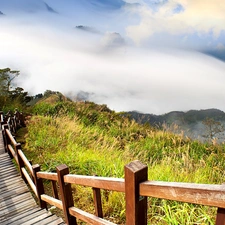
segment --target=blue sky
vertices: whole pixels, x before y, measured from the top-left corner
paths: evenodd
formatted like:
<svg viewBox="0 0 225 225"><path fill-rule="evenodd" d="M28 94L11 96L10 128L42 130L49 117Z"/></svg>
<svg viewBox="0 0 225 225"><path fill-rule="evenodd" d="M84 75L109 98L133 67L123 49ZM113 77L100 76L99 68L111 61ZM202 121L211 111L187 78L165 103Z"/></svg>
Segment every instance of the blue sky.
<svg viewBox="0 0 225 225"><path fill-rule="evenodd" d="M84 0L80 1L72 0L0 0L0 68L7 67L20 70L21 74L17 83L32 94L43 92L47 89L56 90L73 97L81 91L89 93L89 100L102 104L106 104L112 109L118 111L138 110L142 112L160 114L175 110L181 110L215 108L225 110L225 88L225 2L221 0L132 0Z"/></svg>

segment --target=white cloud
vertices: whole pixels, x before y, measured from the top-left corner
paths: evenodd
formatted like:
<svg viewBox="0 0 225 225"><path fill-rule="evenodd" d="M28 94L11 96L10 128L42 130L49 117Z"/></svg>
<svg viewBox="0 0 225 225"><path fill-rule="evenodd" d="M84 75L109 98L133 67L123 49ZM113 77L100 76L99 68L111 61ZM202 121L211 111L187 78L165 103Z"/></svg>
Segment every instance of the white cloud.
<svg viewBox="0 0 225 225"><path fill-rule="evenodd" d="M200 35L209 34L207 33L213 32L214 37L217 38L222 30L225 30L225 2L222 0L217 0L213 1L209 0L204 1L200 0L169 0L166 3L161 5L157 11L153 11L150 6L146 4L141 7L137 8L136 13L141 17L140 23L136 25L132 25L127 27L127 35L139 44L154 34L162 32L167 33L174 35L187 34L192 34L196 33ZM176 7L179 3L184 9L182 12L174 14L173 11Z"/></svg>
<svg viewBox="0 0 225 225"><path fill-rule="evenodd" d="M225 63L205 55L192 51L176 50L169 48L163 50L148 48L137 48L127 44L122 48L115 48L114 43L122 44L123 37L118 34L114 35L112 27L117 27L118 19L109 24L110 19L102 22L102 27L109 31L103 35L83 32L72 28L79 22L59 15L49 17L45 15L41 17L37 14L31 18L27 16L19 18L15 21L7 18L0 20L0 68L7 67L21 71L19 85L32 94L42 93L47 89L75 94L82 90L91 93L91 100L102 104L106 104L111 108L117 111L137 110L150 113L164 113L174 110L187 110L191 109L216 108L225 110L224 102L225 96L224 86L225 80L224 74L225 68ZM152 32L160 32L162 28L155 26L153 22L155 18L156 24L162 24L164 29L169 29L165 19L144 8L139 8L142 13L144 26L140 28L141 40L145 31L147 38L150 32L143 27L148 26L153 26ZM171 7L164 5L161 14L168 17L168 24L172 16L167 13ZM182 29L182 23L177 20L173 28L175 33ZM95 15L96 11L90 11L91 17ZM222 48L225 43L220 43L217 48ZM104 49L111 43L112 48ZM87 22L86 26L93 26ZM179 2L185 6L185 2ZM124 24L130 22L126 20ZM149 16L152 20L148 21Z"/></svg>

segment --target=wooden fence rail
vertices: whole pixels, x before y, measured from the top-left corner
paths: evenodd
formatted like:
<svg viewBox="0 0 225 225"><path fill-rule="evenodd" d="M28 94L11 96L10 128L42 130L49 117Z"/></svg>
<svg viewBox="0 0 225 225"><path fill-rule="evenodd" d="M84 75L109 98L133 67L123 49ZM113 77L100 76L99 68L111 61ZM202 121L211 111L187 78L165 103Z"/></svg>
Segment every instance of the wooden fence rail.
<svg viewBox="0 0 225 225"><path fill-rule="evenodd" d="M17 162L20 173L23 179L28 183L38 199L41 208L47 208L47 203L51 205L55 206L63 211L65 218L67 224L77 224L76 219L79 219L90 224L103 225L112 225L115 224L104 219L103 218L101 195L100 189L121 192L125 193L126 209L126 225L147 225L147 197L153 197L177 201L210 206L214 207L218 207L217 215L215 225L225 225L225 185L185 183L175 182L148 181L148 167L139 161L133 161L124 167L125 175L125 179L117 178L112 178L92 176L86 176L70 174L69 169L66 165L60 165L56 167L56 173L52 173L41 171L39 165L31 165L21 149L21 145L17 143L3 117L3 113L0 112L2 131L5 143L5 149L9 154ZM93 187L93 200L95 208L95 215L83 211L74 207L71 184ZM44 191L43 178L52 182L53 196L46 195ZM59 194L57 193L56 182L59 187Z"/></svg>

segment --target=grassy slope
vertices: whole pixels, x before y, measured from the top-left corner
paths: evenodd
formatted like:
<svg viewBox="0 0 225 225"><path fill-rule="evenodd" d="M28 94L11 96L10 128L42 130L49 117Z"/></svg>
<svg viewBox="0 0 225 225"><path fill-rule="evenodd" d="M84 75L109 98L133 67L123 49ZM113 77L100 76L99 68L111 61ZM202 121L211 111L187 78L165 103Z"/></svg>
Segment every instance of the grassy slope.
<svg viewBox="0 0 225 225"><path fill-rule="evenodd" d="M41 164L43 170L51 171L55 171L55 167L60 164L67 164L71 172L76 174L118 177L123 177L123 170L125 164L133 160L138 159L149 166L149 180L155 180L188 182L205 183L223 183L224 179L224 145L203 144L185 139L181 136L168 133L161 130L156 130L148 126L140 125L116 113L111 111L104 105L98 105L89 102L83 103L74 103L67 101L61 101L51 95L50 99L41 102L34 107L34 112L40 114L32 117L27 126L28 130L26 137L25 155L35 163ZM207 207L197 206L155 199L149 199L149 220L154 224L214 224L215 210ZM104 207L104 216L117 223L123 224L125 220L125 216L123 194L103 191L102 196ZM91 189L75 187L76 191L75 200L77 206L89 212L93 212L92 195Z"/></svg>

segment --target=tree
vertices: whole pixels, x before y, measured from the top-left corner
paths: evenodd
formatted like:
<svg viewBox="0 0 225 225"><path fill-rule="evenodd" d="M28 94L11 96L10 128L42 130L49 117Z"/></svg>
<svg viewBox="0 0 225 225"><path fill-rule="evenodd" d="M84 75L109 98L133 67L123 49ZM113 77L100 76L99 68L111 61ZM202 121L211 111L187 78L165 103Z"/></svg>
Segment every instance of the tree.
<svg viewBox="0 0 225 225"><path fill-rule="evenodd" d="M19 76L20 72L16 70L12 70L9 68L3 68L5 69L0 69L0 109L2 110L5 108L12 108L17 107L15 108L26 106L26 103L30 101L33 98L30 96L28 96L28 92L25 92L23 88L19 87L13 87L13 82L15 78Z"/></svg>
<svg viewBox="0 0 225 225"><path fill-rule="evenodd" d="M9 95L10 89L12 88L11 84L12 86L12 82L18 75L19 77L20 72L15 70L11 70L10 68L3 68L5 69L0 69L0 95L6 96Z"/></svg>
<svg viewBox="0 0 225 225"><path fill-rule="evenodd" d="M29 96L28 97L28 92L24 92L24 89L20 87L16 87L14 90L10 91L10 95L9 96L12 101L14 101L18 102L22 104L24 104L32 100L33 97Z"/></svg>
<svg viewBox="0 0 225 225"><path fill-rule="evenodd" d="M222 122L216 121L212 118L207 118L205 119L204 119L202 123L205 125L205 134L202 136L211 140L212 140L217 137L218 134L224 132L225 130L223 124L220 123Z"/></svg>

